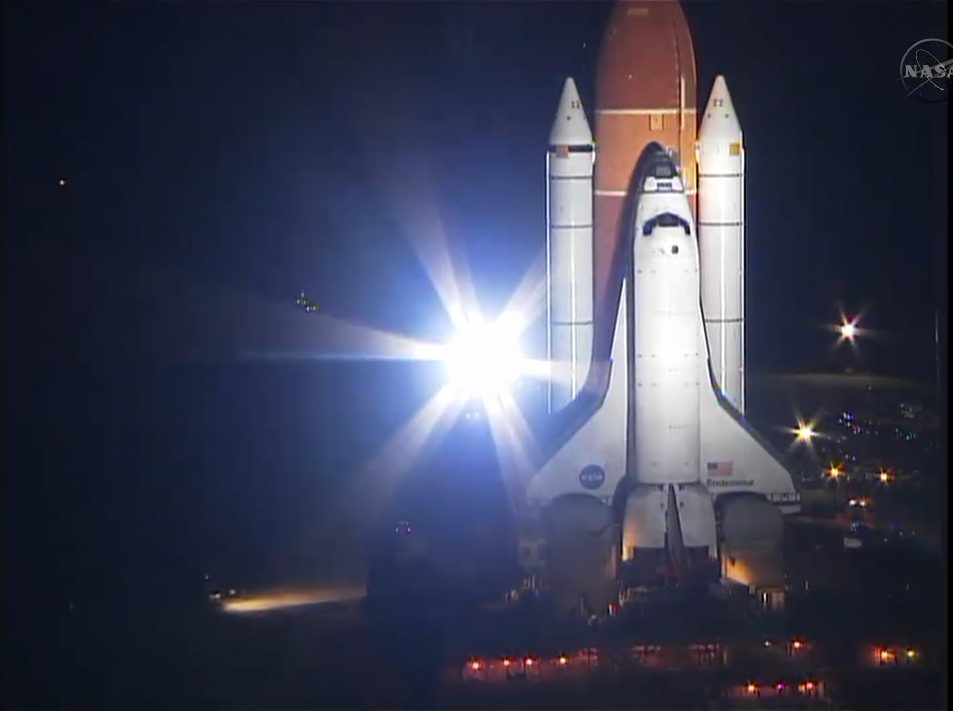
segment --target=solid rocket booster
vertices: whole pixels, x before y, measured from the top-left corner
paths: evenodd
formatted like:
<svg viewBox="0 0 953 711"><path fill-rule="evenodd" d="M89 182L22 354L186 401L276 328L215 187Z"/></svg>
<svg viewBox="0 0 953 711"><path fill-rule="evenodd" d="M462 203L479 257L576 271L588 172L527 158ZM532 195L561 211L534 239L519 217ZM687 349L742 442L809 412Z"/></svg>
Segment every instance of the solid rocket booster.
<svg viewBox="0 0 953 711"><path fill-rule="evenodd" d="M598 63L595 124L599 159L595 168L594 288L597 308L605 292L615 245L620 238L620 216L634 167L644 148L653 140L670 152L676 165L680 165L690 208L694 211L695 190L696 82L695 60L691 37L681 6L676 0L622 0L616 4L604 34Z"/></svg>
<svg viewBox="0 0 953 711"><path fill-rule="evenodd" d="M550 135L547 157L548 191L548 230L547 241L548 263L549 359L554 370L550 382L550 410L559 410L574 398L585 382L591 357L593 330L593 288L592 195L594 148L591 132L573 79L567 77Z"/></svg>
<svg viewBox="0 0 953 711"><path fill-rule="evenodd" d="M710 349L711 366L716 381L724 396L743 415L745 406L744 369L744 291L745 269L744 207L745 203L743 134L723 76L717 76L700 127L698 141L698 227L701 271L701 297Z"/></svg>

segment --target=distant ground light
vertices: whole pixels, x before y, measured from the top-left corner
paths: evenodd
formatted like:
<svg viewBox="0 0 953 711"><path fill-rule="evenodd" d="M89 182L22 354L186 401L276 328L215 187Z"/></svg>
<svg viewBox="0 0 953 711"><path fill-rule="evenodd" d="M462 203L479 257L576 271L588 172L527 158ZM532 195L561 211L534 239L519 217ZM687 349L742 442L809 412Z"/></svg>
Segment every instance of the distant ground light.
<svg viewBox="0 0 953 711"><path fill-rule="evenodd" d="M268 591L260 591L235 599L228 599L221 602L221 609L231 614L239 614L258 613L293 608L360 601L365 595L364 586L358 587L343 587L300 589L295 590L279 589Z"/></svg>

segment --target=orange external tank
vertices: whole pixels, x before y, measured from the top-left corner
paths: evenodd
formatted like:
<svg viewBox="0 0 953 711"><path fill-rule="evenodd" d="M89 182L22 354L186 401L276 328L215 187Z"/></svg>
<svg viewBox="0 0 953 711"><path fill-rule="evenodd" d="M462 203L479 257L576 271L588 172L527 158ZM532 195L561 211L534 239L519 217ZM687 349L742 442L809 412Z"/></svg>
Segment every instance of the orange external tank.
<svg viewBox="0 0 953 711"><path fill-rule="evenodd" d="M671 151L679 165L693 215L696 209L696 68L691 36L681 5L675 0L619 0L612 12L603 37L597 70L595 126L596 134L596 156L594 190L594 293L596 305L600 303L605 292L613 250L620 235L619 220L633 168L645 146L654 141Z"/></svg>

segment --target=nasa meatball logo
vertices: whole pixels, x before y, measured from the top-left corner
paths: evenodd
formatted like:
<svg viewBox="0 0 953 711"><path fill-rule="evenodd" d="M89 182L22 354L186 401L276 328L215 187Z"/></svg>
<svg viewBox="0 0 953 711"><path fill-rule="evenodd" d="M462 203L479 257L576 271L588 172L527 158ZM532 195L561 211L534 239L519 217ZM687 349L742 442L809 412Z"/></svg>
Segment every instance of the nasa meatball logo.
<svg viewBox="0 0 953 711"><path fill-rule="evenodd" d="M605 483L605 473L603 469L596 465L588 465L581 470L579 477L580 484L587 490L597 490Z"/></svg>
<svg viewBox="0 0 953 711"><path fill-rule="evenodd" d="M902 57L900 65L900 80L905 92L905 98L913 98L926 103L936 103L946 100L948 96L951 71L950 51L953 46L945 40L932 38L918 41L911 46Z"/></svg>

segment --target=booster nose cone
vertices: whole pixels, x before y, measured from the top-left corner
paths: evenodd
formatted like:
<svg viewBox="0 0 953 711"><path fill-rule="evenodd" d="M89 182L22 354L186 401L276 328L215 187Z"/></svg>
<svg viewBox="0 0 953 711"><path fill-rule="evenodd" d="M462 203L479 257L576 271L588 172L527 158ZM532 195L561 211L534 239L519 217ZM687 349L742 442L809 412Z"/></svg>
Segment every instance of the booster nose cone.
<svg viewBox="0 0 953 711"><path fill-rule="evenodd" d="M741 126L734 108L725 78L719 74L714 82L700 127L698 137L699 142L714 139L721 140L740 141L742 134Z"/></svg>
<svg viewBox="0 0 953 711"><path fill-rule="evenodd" d="M593 141L592 133L584 112L574 80L570 76L565 82L550 135L549 142L551 146L573 146L590 145Z"/></svg>

